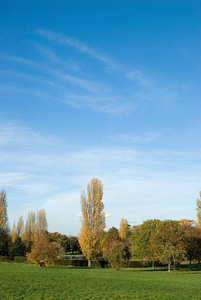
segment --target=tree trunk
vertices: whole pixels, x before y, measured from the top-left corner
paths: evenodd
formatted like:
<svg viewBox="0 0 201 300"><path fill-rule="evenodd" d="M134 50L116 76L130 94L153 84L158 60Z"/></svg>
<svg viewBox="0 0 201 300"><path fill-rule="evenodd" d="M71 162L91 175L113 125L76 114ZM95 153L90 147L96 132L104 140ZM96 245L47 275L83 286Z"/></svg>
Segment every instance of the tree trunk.
<svg viewBox="0 0 201 300"><path fill-rule="evenodd" d="M152 270L154 271L155 270L154 261L152 261Z"/></svg>
<svg viewBox="0 0 201 300"><path fill-rule="evenodd" d="M168 272L172 271L171 270L171 266L170 268L171 264L169 261L168 266Z"/></svg>
<svg viewBox="0 0 201 300"><path fill-rule="evenodd" d="M189 270L191 270L191 260L189 260Z"/></svg>
<svg viewBox="0 0 201 300"><path fill-rule="evenodd" d="M91 260L89 258L88 263L88 268L91 268Z"/></svg>
<svg viewBox="0 0 201 300"><path fill-rule="evenodd" d="M176 270L175 265L175 259L174 261L174 275Z"/></svg>

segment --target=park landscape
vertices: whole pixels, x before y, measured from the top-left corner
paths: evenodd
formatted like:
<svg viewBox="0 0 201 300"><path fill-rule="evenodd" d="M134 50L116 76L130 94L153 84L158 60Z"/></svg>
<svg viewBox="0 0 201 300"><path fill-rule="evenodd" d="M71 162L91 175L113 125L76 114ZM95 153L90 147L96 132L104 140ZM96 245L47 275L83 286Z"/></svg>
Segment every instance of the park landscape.
<svg viewBox="0 0 201 300"><path fill-rule="evenodd" d="M58 233L48 233L45 210L38 210L36 219L34 211L29 213L25 226L21 216L16 226L14 222L11 234L8 225L6 192L2 191L0 201L0 223L1 227L0 254L0 294L2 299L125 299L199 299L201 290L200 285L201 236L200 219L201 198L197 199L197 221L183 219L178 221L168 220L163 221L157 220L146 220L142 224L131 229L126 219L121 219L119 231L115 226L105 231L105 222L104 205L102 201L103 193L103 183L94 177L87 186L87 195L81 191L82 225L77 241L77 251L85 256L80 260L76 259L76 254L70 261L65 255L64 240L67 246L67 238ZM171 264L173 269L171 273Z"/></svg>
<svg viewBox="0 0 201 300"><path fill-rule="evenodd" d="M41 299L142 299L146 300L185 299L201 300L201 131L200 114L201 108L200 69L200 20L201 2L196 0L21 0L0 0L0 300Z"/></svg>

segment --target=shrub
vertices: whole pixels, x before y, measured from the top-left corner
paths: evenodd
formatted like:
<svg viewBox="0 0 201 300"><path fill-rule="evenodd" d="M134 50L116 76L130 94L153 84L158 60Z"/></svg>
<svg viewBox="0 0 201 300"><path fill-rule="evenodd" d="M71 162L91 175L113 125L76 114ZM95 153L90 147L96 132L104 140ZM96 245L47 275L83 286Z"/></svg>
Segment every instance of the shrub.
<svg viewBox="0 0 201 300"><path fill-rule="evenodd" d="M0 256L0 262L8 262L10 259L8 256Z"/></svg>
<svg viewBox="0 0 201 300"><path fill-rule="evenodd" d="M16 256L14 258L14 262L19 263L27 263L27 258L26 257Z"/></svg>
<svg viewBox="0 0 201 300"><path fill-rule="evenodd" d="M64 259L57 259L56 264L61 265L67 266L71 266L86 267L88 265L88 261L86 260L80 260Z"/></svg>
<svg viewBox="0 0 201 300"><path fill-rule="evenodd" d="M34 243L31 249L31 252L27 254L27 261L41 267L50 265L54 265L54 264L56 261L56 253L48 239L44 235L39 237L38 237Z"/></svg>

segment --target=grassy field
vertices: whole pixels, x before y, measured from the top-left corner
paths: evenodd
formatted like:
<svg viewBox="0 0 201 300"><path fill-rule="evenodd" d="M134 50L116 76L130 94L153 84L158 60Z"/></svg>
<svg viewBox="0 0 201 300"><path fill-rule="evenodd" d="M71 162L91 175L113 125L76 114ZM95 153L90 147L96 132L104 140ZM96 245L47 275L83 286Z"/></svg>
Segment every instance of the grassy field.
<svg viewBox="0 0 201 300"><path fill-rule="evenodd" d="M160 299L176 299L201 299L201 272L197 271L178 271L175 275L166 271L153 271L145 269L141 270L127 269L118 271L114 271L110 269L86 269L58 267L39 268L31 265L11 263L2 263L0 265L0 299L82 299Z"/></svg>

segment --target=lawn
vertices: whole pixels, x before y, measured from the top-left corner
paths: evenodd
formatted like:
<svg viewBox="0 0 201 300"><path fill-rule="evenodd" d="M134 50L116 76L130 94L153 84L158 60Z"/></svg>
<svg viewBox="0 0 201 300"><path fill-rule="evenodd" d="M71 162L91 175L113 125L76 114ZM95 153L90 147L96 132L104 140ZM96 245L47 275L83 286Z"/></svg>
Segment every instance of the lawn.
<svg viewBox="0 0 201 300"><path fill-rule="evenodd" d="M178 271L175 275L166 271L153 271L145 269L141 270L127 269L118 271L114 271L110 269L88 269L59 267L59 266L44 268L39 268L32 265L9 263L2 263L0 265L0 299L74 299L155 299L169 299L201 299L201 272L195 271Z"/></svg>

